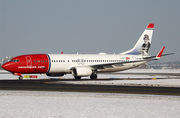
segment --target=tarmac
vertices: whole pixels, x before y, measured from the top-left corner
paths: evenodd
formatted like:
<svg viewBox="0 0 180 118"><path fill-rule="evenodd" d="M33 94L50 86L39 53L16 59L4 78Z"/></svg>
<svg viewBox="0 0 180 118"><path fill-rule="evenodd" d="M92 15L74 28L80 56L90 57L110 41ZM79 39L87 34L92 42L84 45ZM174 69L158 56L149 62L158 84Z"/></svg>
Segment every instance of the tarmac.
<svg viewBox="0 0 180 118"><path fill-rule="evenodd" d="M10 90L37 91L50 91L69 92L87 92L106 93L118 93L137 94L144 94L163 95L173 95L180 96L180 87L163 87L145 86L134 86L116 85L103 85L79 84L67 83L67 81L110 81L110 79L101 79L93 80L87 79L83 80L63 79L40 79L38 80L0 80L0 90ZM114 79L114 81L118 80L119 79Z"/></svg>

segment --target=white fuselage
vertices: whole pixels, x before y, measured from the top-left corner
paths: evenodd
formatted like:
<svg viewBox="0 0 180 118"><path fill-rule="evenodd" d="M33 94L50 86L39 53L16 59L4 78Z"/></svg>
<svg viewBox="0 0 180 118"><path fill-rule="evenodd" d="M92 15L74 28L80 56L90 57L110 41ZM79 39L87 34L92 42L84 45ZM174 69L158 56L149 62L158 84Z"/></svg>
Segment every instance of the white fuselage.
<svg viewBox="0 0 180 118"><path fill-rule="evenodd" d="M71 68L74 67L82 66L86 67L86 66L90 67L94 65L98 65L106 64L122 62L134 61L143 60L141 55L125 55L117 54L119 55L111 54L48 54L50 58L50 66L49 73L71 73ZM147 62L147 60L139 62L131 63L115 64L111 66L107 65L107 66L105 65L104 68L96 70L99 72L107 72L120 71L136 67L137 66L141 65Z"/></svg>

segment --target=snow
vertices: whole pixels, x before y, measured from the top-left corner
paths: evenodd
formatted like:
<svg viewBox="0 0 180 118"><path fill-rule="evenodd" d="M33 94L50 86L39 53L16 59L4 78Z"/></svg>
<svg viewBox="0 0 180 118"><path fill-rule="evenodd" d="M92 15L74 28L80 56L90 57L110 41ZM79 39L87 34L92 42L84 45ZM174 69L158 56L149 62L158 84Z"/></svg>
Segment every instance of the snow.
<svg viewBox="0 0 180 118"><path fill-rule="evenodd" d="M114 73L180 73L180 69L128 69L130 70L116 72Z"/></svg>
<svg viewBox="0 0 180 118"><path fill-rule="evenodd" d="M78 84L86 84L101 85L121 85L136 86L149 86L164 87L180 87L180 79L159 79L155 80L118 80L102 81L68 81L65 83ZM57 83L59 82L54 82Z"/></svg>
<svg viewBox="0 0 180 118"><path fill-rule="evenodd" d="M144 78L168 78L177 77L175 76L159 75L142 75L144 74L139 75L129 74L130 73L137 73L135 74L140 73L169 73L171 74L176 73L180 73L180 69L166 69L168 70L164 69L129 69L131 70L122 71L113 73L109 73L105 74L107 73L102 74L100 73L98 74L98 78L111 78L109 79L114 78L141 78L139 79ZM0 70L0 80L5 79L12 79L10 80L14 79L17 80L18 78L18 76L13 75L10 73L4 70ZM45 75L47 74L25 74L22 76L31 75L37 75L38 77L39 78L33 78L35 79L49 79L53 77L49 77ZM71 75L73 74L69 74L65 75L61 77L54 77L52 78L61 79L67 79L72 78L70 79L75 78ZM91 79L88 77L82 77L82 79ZM30 78L23 78L26 79L30 79ZM31 80L32 79L33 79L32 77Z"/></svg>
<svg viewBox="0 0 180 118"><path fill-rule="evenodd" d="M124 74L98 74L99 81L68 81L65 83L78 84L90 84L109 85L120 85L139 86L155 86L172 87L180 87L180 76L174 76L156 75L138 75L128 74L128 72L135 73L148 73L146 72L153 73L155 69L132 69L130 70L124 71L123 70ZM70 74L68 74L62 77L49 77L44 74L29 74L30 75L36 75L39 77L34 79L73 79L74 77ZM10 79L18 80L18 76L15 76L9 73L5 73L7 74L0 74L0 80L5 79L7 80ZM157 73L165 73L163 72L170 73L177 73L177 70L179 73L179 70L173 69L169 70L165 70L165 71L161 69L162 70L156 70ZM108 79L107 81L101 80L101 78L105 78ZM84 77L81 79L89 79L89 77ZM0 71L0 73L4 73L8 71ZM29 79L31 78L24 78L24 80ZM119 78L122 80L118 80ZM113 80L113 79L117 79L117 80ZM27 75L29 75L28 74L24 74ZM120 73L122 72L117 72ZM60 80L59 82L61 82ZM153 80L154 79L156 80Z"/></svg>
<svg viewBox="0 0 180 118"><path fill-rule="evenodd" d="M163 118L164 117L168 117L179 118L180 114L180 97L176 96L165 96L145 95L141 95L119 94L114 94L92 93L80 93L72 92L68 93L62 92L43 92L35 91L37 92L31 91L0 91L0 117L5 118L11 117L17 118L15 117L22 118L29 117L38 118L60 118L58 117L67 118L117 118L122 117L120 118L135 117L142 118L147 117L145 118L159 117Z"/></svg>
<svg viewBox="0 0 180 118"><path fill-rule="evenodd" d="M67 92L53 92L31 91L8 91L0 90L0 117L5 118L10 118L8 117L17 118L15 117L21 118L30 117L37 118L71 118L120 118L125 118L129 117L138 118L167 117L179 118L180 114L180 96L168 96L146 95L142 95L106 93L89 93ZM92 84L115 85L120 85L153 86L163 86L180 87L180 81L179 76L175 76L155 75L152 76L148 75L132 75L127 73L136 73L141 72L147 73L146 71L154 73L154 70L134 70L130 70L124 71L124 74L98 74L98 78L109 78L107 81L103 80L93 81L67 81L68 83L77 84ZM4 74L0 74L0 79L18 79L18 77L8 73ZM38 79L51 79L44 74L35 74L38 75ZM163 72L169 73L177 73L180 71L174 70L166 70ZM72 78L74 77L70 74L69 74L62 77L63 79ZM156 70L157 73L161 73L164 70ZM110 78L120 78L123 80L115 80ZM154 80L151 78L161 78ZM90 79L86 77L82 79ZM146 78L146 81L141 79ZM5 73L2 70L1 73Z"/></svg>

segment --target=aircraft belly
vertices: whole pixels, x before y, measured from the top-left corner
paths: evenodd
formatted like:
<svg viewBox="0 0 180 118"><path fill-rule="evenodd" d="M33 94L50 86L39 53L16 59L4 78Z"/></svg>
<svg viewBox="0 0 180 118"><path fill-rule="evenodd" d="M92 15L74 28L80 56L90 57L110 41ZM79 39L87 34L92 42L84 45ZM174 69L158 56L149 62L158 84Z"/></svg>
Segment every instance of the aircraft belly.
<svg viewBox="0 0 180 118"><path fill-rule="evenodd" d="M67 73L67 69L65 68L68 67L63 64L52 64L50 68L49 73Z"/></svg>

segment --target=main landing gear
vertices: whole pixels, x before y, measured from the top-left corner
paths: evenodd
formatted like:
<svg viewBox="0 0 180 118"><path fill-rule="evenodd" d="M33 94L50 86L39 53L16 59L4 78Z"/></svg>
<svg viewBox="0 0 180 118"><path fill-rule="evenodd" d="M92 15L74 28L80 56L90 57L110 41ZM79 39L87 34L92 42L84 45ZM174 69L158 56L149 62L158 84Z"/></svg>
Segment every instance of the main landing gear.
<svg viewBox="0 0 180 118"><path fill-rule="evenodd" d="M19 76L19 80L23 80L23 76Z"/></svg>
<svg viewBox="0 0 180 118"><path fill-rule="evenodd" d="M74 76L75 79L81 79L81 76Z"/></svg>
<svg viewBox="0 0 180 118"><path fill-rule="evenodd" d="M94 80L97 79L97 74L93 73L92 73L90 77L90 78Z"/></svg>
<svg viewBox="0 0 180 118"><path fill-rule="evenodd" d="M90 77L92 80L93 80L97 79L97 74L93 73L92 73ZM74 78L79 80L80 78L81 80L81 76L74 76Z"/></svg>

